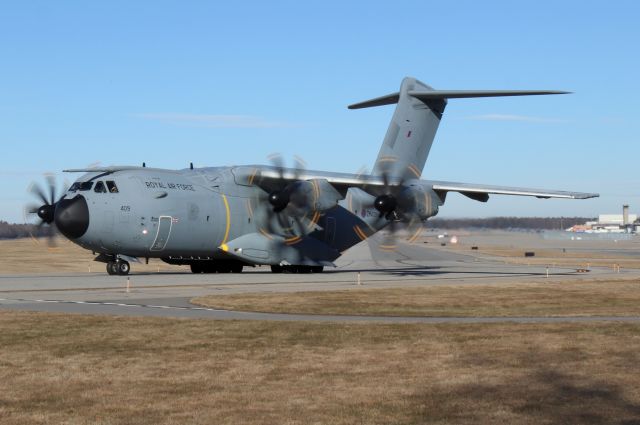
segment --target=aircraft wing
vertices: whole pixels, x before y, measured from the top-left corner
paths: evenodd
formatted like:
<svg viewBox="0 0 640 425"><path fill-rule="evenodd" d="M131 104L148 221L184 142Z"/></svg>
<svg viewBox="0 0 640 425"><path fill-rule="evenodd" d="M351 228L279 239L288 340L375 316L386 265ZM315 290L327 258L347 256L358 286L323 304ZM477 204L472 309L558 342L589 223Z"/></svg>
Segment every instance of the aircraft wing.
<svg viewBox="0 0 640 425"><path fill-rule="evenodd" d="M484 202L488 200L490 194L525 196L533 196L539 198L587 199L598 197L600 194L578 192L538 189L476 184L463 183L439 181L429 181L433 190L437 192L458 192L472 199Z"/></svg>
<svg viewBox="0 0 640 425"><path fill-rule="evenodd" d="M318 171L294 170L290 169L278 170L268 166L253 166L253 176L259 168L260 177L253 181L267 190L277 186L280 180L296 181L296 179L307 180L316 179L325 180L343 196L349 188L354 187L362 189L370 193L375 194L384 189L384 180L378 176L349 174ZM476 184L427 180L419 180L422 184L443 195L449 192L458 192L472 199L484 202L488 200L490 194L525 196L530 196L542 198L587 199L600 196L598 194L566 191ZM398 183L391 178L390 184Z"/></svg>

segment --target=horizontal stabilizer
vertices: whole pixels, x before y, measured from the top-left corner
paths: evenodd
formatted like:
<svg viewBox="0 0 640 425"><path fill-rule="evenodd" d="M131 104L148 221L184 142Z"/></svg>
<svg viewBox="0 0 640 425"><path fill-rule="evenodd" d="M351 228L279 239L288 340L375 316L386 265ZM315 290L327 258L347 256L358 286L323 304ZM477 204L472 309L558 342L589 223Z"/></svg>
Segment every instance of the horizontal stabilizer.
<svg viewBox="0 0 640 425"><path fill-rule="evenodd" d="M499 97L562 94L568 94L571 92L550 90L431 90L429 91L408 91L408 95L423 101L447 99L464 98ZM398 103L400 94L397 92L348 106L349 109L357 109L380 106Z"/></svg>

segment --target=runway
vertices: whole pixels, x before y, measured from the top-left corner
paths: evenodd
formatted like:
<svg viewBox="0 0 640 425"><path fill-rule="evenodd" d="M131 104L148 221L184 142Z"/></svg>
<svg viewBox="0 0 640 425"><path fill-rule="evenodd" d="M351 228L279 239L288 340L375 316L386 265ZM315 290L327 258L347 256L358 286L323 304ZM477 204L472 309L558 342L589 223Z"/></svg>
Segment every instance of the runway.
<svg viewBox="0 0 640 425"><path fill-rule="evenodd" d="M514 283L525 280L531 282L547 280L546 266L507 265L499 261L422 246L403 245L391 259L387 254L372 257L367 246L363 244L349 251L338 264L338 268L319 274L273 274L266 268L250 269L242 274L134 273L129 276L108 276L105 272L34 275L0 275L0 309L126 316L145 316L224 320L261 320L284 321L407 323L485 323L508 322L531 323L601 321L640 322L640 317L396 317L344 315L275 314L219 310L194 306L188 300L198 296L237 293L315 291L357 289L358 276L363 288L376 288L458 284ZM549 268L549 277L555 281L579 277L575 269L565 267ZM589 276L617 277L640 275L637 271L627 270L615 275L609 268L594 268Z"/></svg>

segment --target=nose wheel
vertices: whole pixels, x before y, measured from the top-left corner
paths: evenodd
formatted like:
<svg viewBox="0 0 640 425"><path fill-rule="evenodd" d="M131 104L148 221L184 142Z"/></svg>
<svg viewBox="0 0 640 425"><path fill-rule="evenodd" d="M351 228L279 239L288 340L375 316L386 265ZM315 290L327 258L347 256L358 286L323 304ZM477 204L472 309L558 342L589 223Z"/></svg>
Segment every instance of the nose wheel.
<svg viewBox="0 0 640 425"><path fill-rule="evenodd" d="M121 260L115 261L109 261L106 266L107 273L110 275L128 275L130 271L130 265L127 261Z"/></svg>

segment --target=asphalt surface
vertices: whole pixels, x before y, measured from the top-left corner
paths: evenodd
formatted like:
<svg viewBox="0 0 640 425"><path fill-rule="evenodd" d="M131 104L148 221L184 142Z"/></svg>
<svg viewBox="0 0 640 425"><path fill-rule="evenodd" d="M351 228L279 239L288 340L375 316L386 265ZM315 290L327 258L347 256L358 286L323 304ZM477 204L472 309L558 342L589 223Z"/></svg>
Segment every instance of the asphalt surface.
<svg viewBox="0 0 640 425"><path fill-rule="evenodd" d="M315 291L357 288L358 279L364 288L405 287L451 284L510 283L522 281L544 281L547 277L547 269L543 266L508 265L495 260L454 253L421 245L401 245L395 254L372 252L366 244L361 244L348 252L338 263L339 267L321 274L273 274L266 268L251 269L241 274L135 273L135 264L130 276L109 276L105 273L83 273L40 275L0 275L0 309L128 316L146 316L225 320L264 320L287 321L407 323L485 323L508 322L531 323L605 321L628 322L640 322L640 317L409 317L281 314L229 311L198 307L188 301L196 296L237 293ZM575 278L578 274L574 268L549 268L549 277L558 280ZM613 276L610 268L595 268L589 274L594 276ZM640 271L624 270L621 275L640 275Z"/></svg>

